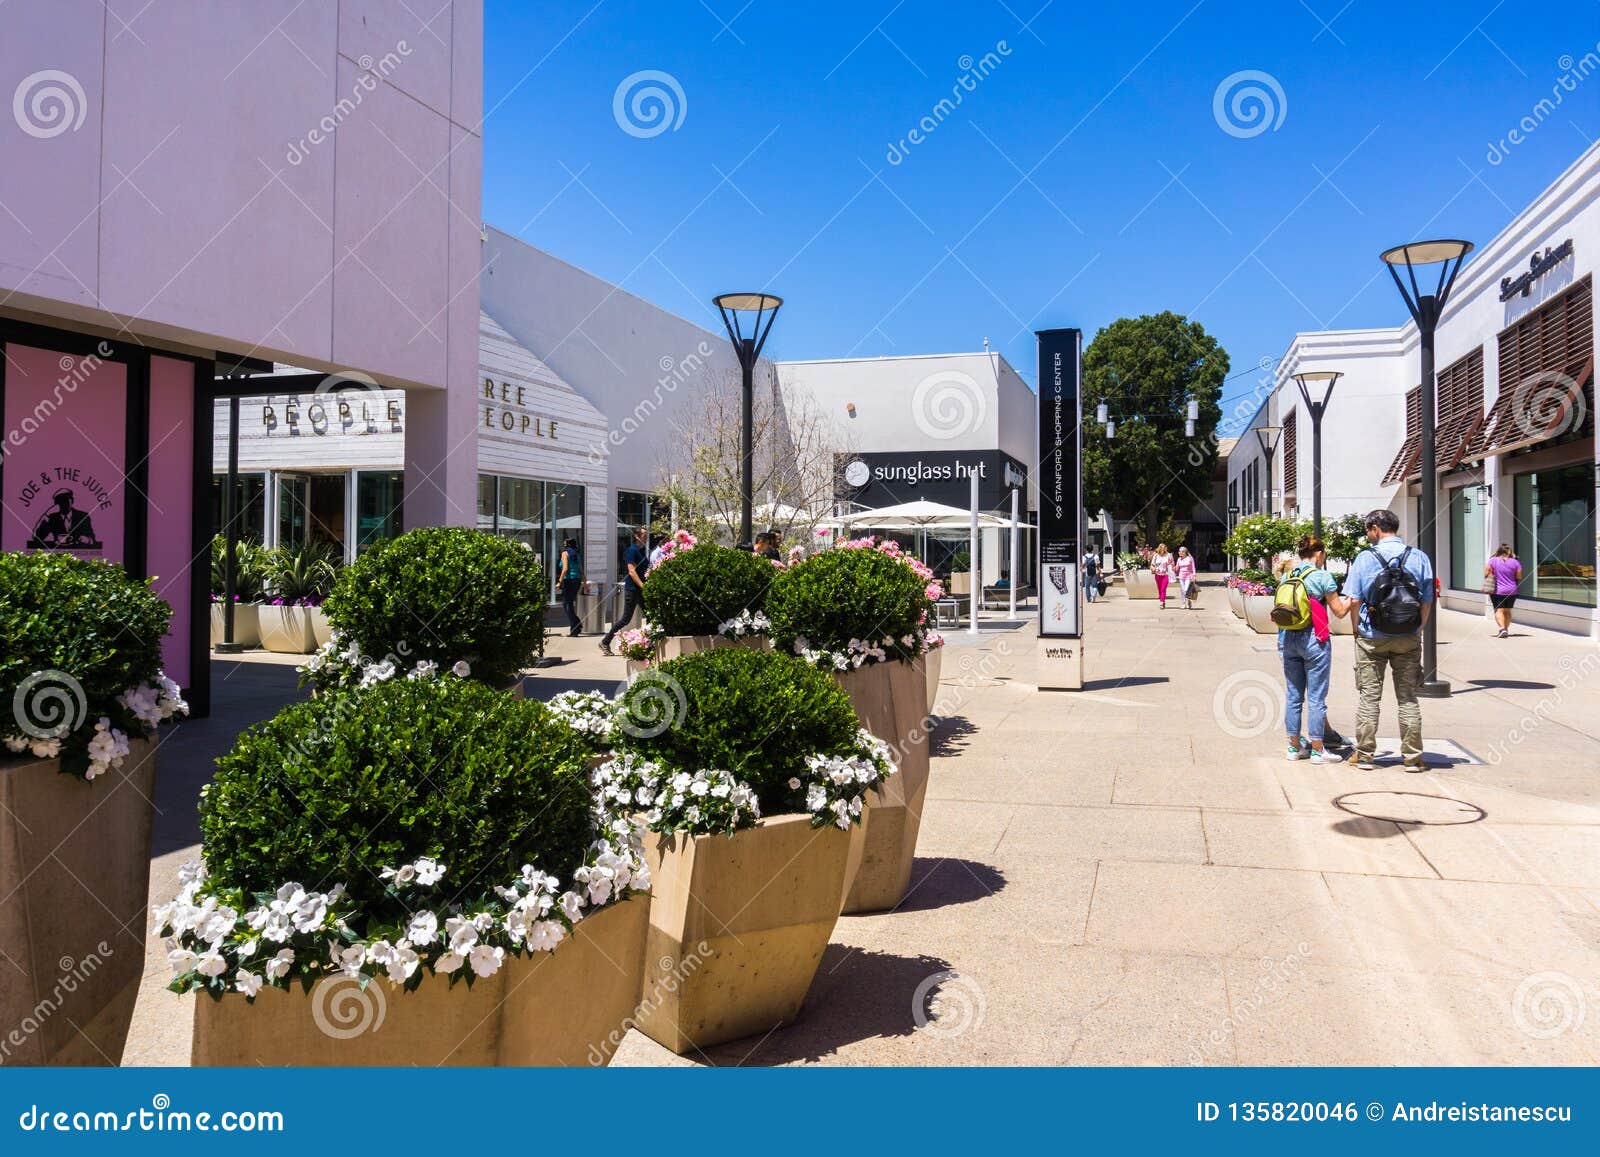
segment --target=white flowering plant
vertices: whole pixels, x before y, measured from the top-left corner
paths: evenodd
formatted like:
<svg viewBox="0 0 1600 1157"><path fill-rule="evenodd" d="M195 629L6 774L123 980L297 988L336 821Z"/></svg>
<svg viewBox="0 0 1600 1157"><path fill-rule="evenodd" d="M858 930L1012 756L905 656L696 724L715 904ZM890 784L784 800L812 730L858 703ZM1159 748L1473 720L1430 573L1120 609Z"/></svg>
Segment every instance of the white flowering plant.
<svg viewBox="0 0 1600 1157"><path fill-rule="evenodd" d="M755 824L761 816L755 790L721 769L670 772L657 762L626 752L597 767L591 774L598 802L611 816L641 815L648 830L665 833L680 831L696 834L729 834Z"/></svg>
<svg viewBox="0 0 1600 1157"><path fill-rule="evenodd" d="M737 639L749 637L765 637L770 633L771 621L765 614L759 611L753 612L745 608L737 615L719 624L717 633L723 637L731 639Z"/></svg>
<svg viewBox="0 0 1600 1157"><path fill-rule="evenodd" d="M324 692L361 689L396 678L415 679L451 677L463 680L472 676L472 664L463 658L443 665L432 659L409 660L411 648L405 641L399 642L394 651L380 658L364 654L359 644L341 631L333 630L328 642L319 647L298 670L302 685L309 684Z"/></svg>
<svg viewBox="0 0 1600 1157"><path fill-rule="evenodd" d="M615 704L611 698L598 691L568 691L557 694L548 703L550 713L584 738L591 751L607 750L611 744L615 723Z"/></svg>
<svg viewBox="0 0 1600 1157"><path fill-rule="evenodd" d="M832 671L848 671L883 662L909 662L944 642L930 624L934 603L944 596L942 588L931 570L892 541L869 538L851 540L799 562L782 572L768 595L766 611L774 644L813 666Z"/></svg>
<svg viewBox="0 0 1600 1157"><path fill-rule="evenodd" d="M122 766L134 740L150 737L162 723L189 712L178 685L161 670L162 641L168 630L172 609L153 592L148 580L132 580L120 566L58 552L0 553L0 700L9 713L0 717L0 750L21 758L58 759L61 772L91 780Z"/></svg>

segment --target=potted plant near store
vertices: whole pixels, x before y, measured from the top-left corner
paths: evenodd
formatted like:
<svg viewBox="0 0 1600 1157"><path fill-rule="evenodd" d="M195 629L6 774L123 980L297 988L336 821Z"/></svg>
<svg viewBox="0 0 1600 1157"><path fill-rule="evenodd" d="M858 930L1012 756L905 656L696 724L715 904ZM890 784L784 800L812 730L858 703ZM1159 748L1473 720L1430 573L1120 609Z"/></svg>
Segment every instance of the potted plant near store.
<svg viewBox="0 0 1600 1157"><path fill-rule="evenodd" d="M1239 579L1237 573L1230 573L1224 581L1228 605L1232 613L1238 618L1244 619L1244 610L1243 595L1239 587Z"/></svg>
<svg viewBox="0 0 1600 1157"><path fill-rule="evenodd" d="M900 902L909 884L928 777L928 683L925 655L943 641L928 623L934 604L943 592L929 569L892 542L868 538L852 541L798 563L781 574L767 601L774 647L830 673L849 697L865 728L895 751L899 774L871 797L862 865L844 909L848 912L885 910Z"/></svg>
<svg viewBox="0 0 1600 1157"><path fill-rule="evenodd" d="M649 883L632 822L596 808L586 739L540 703L510 696L423 663L366 686L293 705L241 736L201 798L202 861L184 867L178 896L154 912L155 933L165 937L175 992L196 994L191 1061L198 1065L579 1065L622 1030L640 992Z"/></svg>
<svg viewBox="0 0 1600 1157"><path fill-rule="evenodd" d="M0 1021L13 1035L0 1064L117 1064L122 1054L143 965L155 774L154 731L163 721L188 710L159 663L171 612L145 581L132 579L118 566L61 553L0 553L0 703L0 876Z"/></svg>
<svg viewBox="0 0 1600 1157"><path fill-rule="evenodd" d="M1275 594L1278 583L1272 572L1251 568L1236 572L1236 587L1241 597L1244 620L1251 629L1262 634L1275 634L1278 629L1270 618L1275 599Z"/></svg>
<svg viewBox="0 0 1600 1157"><path fill-rule="evenodd" d="M259 545L247 540L240 540L235 543L234 620L233 642L242 647L251 648L260 646L260 606L262 601L265 566L264 552ZM213 646L225 640L226 555L226 539L219 535L213 538L211 556L211 581L212 585L210 622L211 640Z"/></svg>
<svg viewBox="0 0 1600 1157"><path fill-rule="evenodd" d="M779 572L770 561L743 551L712 544L701 544L681 530L667 544L663 558L650 569L640 596L644 617L654 635L657 660L666 660L719 645L766 647L767 620L764 611L768 590Z"/></svg>
<svg viewBox="0 0 1600 1157"><path fill-rule="evenodd" d="M653 891L638 1028L679 1054L770 1030L797 1017L836 921L861 847L858 832L867 794L894 771L888 748L860 727L847 696L821 671L783 654L740 648L714 648L667 661L629 686L618 702L613 732L618 754L594 773L600 796L614 807L640 809L649 831L644 843Z"/></svg>
<svg viewBox="0 0 1600 1157"><path fill-rule="evenodd" d="M424 661L496 687L520 691L521 672L543 651L546 579L533 551L512 540L469 528L428 526L373 544L340 572L324 605L334 636L301 670L308 681L319 690L356 686Z"/></svg>
<svg viewBox="0 0 1600 1157"><path fill-rule="evenodd" d="M265 552L266 601L260 611L261 643L268 650L281 653L308 654L317 648L312 614L331 584L335 573L332 556L325 547L306 545L298 548L278 547Z"/></svg>
<svg viewBox="0 0 1600 1157"><path fill-rule="evenodd" d="M1117 556L1118 567L1122 574L1125 588L1130 599L1154 599L1158 596L1153 574L1149 569L1149 555L1144 548L1139 551L1123 552Z"/></svg>

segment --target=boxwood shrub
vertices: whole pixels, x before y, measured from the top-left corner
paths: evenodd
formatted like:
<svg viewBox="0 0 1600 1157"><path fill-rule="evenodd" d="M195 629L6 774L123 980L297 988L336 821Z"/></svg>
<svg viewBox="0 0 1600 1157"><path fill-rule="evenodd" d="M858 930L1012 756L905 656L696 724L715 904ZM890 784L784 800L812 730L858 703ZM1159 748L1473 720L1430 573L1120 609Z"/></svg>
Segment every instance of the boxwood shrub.
<svg viewBox="0 0 1600 1157"><path fill-rule="evenodd" d="M763 816L805 811L803 790L789 783L807 778L806 761L810 755L855 755L859 722L847 696L827 674L784 654L741 648L714 648L667 661L632 683L620 699L614 735L618 749L655 761L670 771L724 770L756 791Z"/></svg>
<svg viewBox="0 0 1600 1157"><path fill-rule="evenodd" d="M596 834L585 747L540 703L505 695L474 681L449 678L393 679L358 691L340 692L289 706L269 721L245 731L222 759L199 804L204 861L217 886L267 893L292 880L321 891L343 882L356 904L374 920L403 915L379 874L382 868L436 855L445 861L455 889L482 894L516 876L524 863L569 880Z"/></svg>
<svg viewBox="0 0 1600 1157"><path fill-rule="evenodd" d="M509 539L465 527L418 528L369 547L341 572L324 605L330 625L369 662L390 659L405 668L426 660L447 669L465 660L473 677L498 687L508 682L543 649L547 582L544 572L531 550Z"/></svg>
<svg viewBox="0 0 1600 1157"><path fill-rule="evenodd" d="M768 591L779 571L770 562L747 552L706 543L672 555L649 572L640 596L645 618L663 635L716 635L721 625L747 610L754 614L764 608Z"/></svg>
<svg viewBox="0 0 1600 1157"><path fill-rule="evenodd" d="M766 608L774 647L839 669L871 661L910 660L923 652L933 605L927 594L928 580L918 574L903 557L870 547L832 549L797 563L780 574L769 595Z"/></svg>

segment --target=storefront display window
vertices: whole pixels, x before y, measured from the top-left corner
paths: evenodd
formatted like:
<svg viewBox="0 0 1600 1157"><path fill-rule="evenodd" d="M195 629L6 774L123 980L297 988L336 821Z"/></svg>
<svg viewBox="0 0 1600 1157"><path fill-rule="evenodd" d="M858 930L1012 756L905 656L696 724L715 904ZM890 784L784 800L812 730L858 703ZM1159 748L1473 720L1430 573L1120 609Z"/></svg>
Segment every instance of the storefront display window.
<svg viewBox="0 0 1600 1157"><path fill-rule="evenodd" d="M528 545L544 563L553 588L554 578L551 565L558 556L562 542L569 536L584 542L584 514L585 488L580 485L494 475L479 475L479 528L515 539Z"/></svg>
<svg viewBox="0 0 1600 1157"><path fill-rule="evenodd" d="M1477 487L1451 489L1449 497L1450 553L1449 586L1456 590L1478 590L1482 588L1483 570L1487 560L1485 544L1485 508L1476 501Z"/></svg>
<svg viewBox="0 0 1600 1157"><path fill-rule="evenodd" d="M259 473L242 473L236 476L235 508L238 512L238 534L240 539L261 543L265 539L266 475ZM212 528L214 534L222 534L224 527L223 502L227 475L213 475L211 492Z"/></svg>
<svg viewBox="0 0 1600 1157"><path fill-rule="evenodd" d="M622 558L637 527L649 527L651 518L651 496L645 493L619 490L616 494L617 506L615 536L615 552L616 574L624 574Z"/></svg>
<svg viewBox="0 0 1600 1157"><path fill-rule="evenodd" d="M1515 548L1524 568L1523 594L1531 598L1590 607L1596 606L1596 567L1594 466L1586 463L1516 475L1515 479Z"/></svg>
<svg viewBox="0 0 1600 1157"><path fill-rule="evenodd" d="M356 548L358 552L376 542L399 535L403 529L403 495L404 473L399 471L362 471L357 476L356 503Z"/></svg>

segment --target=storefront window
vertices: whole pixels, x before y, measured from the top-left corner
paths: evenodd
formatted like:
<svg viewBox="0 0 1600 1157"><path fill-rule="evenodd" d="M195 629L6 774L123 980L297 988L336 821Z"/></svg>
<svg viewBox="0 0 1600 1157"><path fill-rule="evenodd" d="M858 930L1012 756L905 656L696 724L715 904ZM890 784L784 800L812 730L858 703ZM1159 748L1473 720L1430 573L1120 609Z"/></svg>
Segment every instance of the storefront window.
<svg viewBox="0 0 1600 1157"><path fill-rule="evenodd" d="M1531 598L1591 607L1596 605L1596 564L1594 493L1594 467L1587 463L1515 476L1515 549L1524 566L1524 594Z"/></svg>
<svg viewBox="0 0 1600 1157"><path fill-rule="evenodd" d="M345 510L347 475L341 472L336 474L277 474L278 517L277 544L295 551L316 546L342 556L344 548Z"/></svg>
<svg viewBox="0 0 1600 1157"><path fill-rule="evenodd" d="M1485 508L1476 501L1476 487L1465 487L1450 490L1449 503L1451 557L1449 573L1449 585L1456 590L1482 590L1483 571L1487 558L1485 546Z"/></svg>
<svg viewBox="0 0 1600 1157"><path fill-rule="evenodd" d="M550 572L565 538L572 537L583 543L584 486L505 476L479 475L478 528L526 543Z"/></svg>
<svg viewBox="0 0 1600 1157"><path fill-rule="evenodd" d="M236 475L235 508L239 512L238 533L240 539L258 542L265 541L265 475L257 473ZM223 534L223 499L226 486L226 475L213 475L212 496L212 529L214 534Z"/></svg>
<svg viewBox="0 0 1600 1157"><path fill-rule="evenodd" d="M624 573L622 557L631 542L634 531L640 527L648 527L650 522L650 496L644 493L618 490L616 494L617 508L615 538L615 549L616 573L620 575Z"/></svg>
<svg viewBox="0 0 1600 1157"><path fill-rule="evenodd" d="M357 475L356 512L356 548L359 552L375 542L397 536L403 530L403 472L386 472L364 471Z"/></svg>

